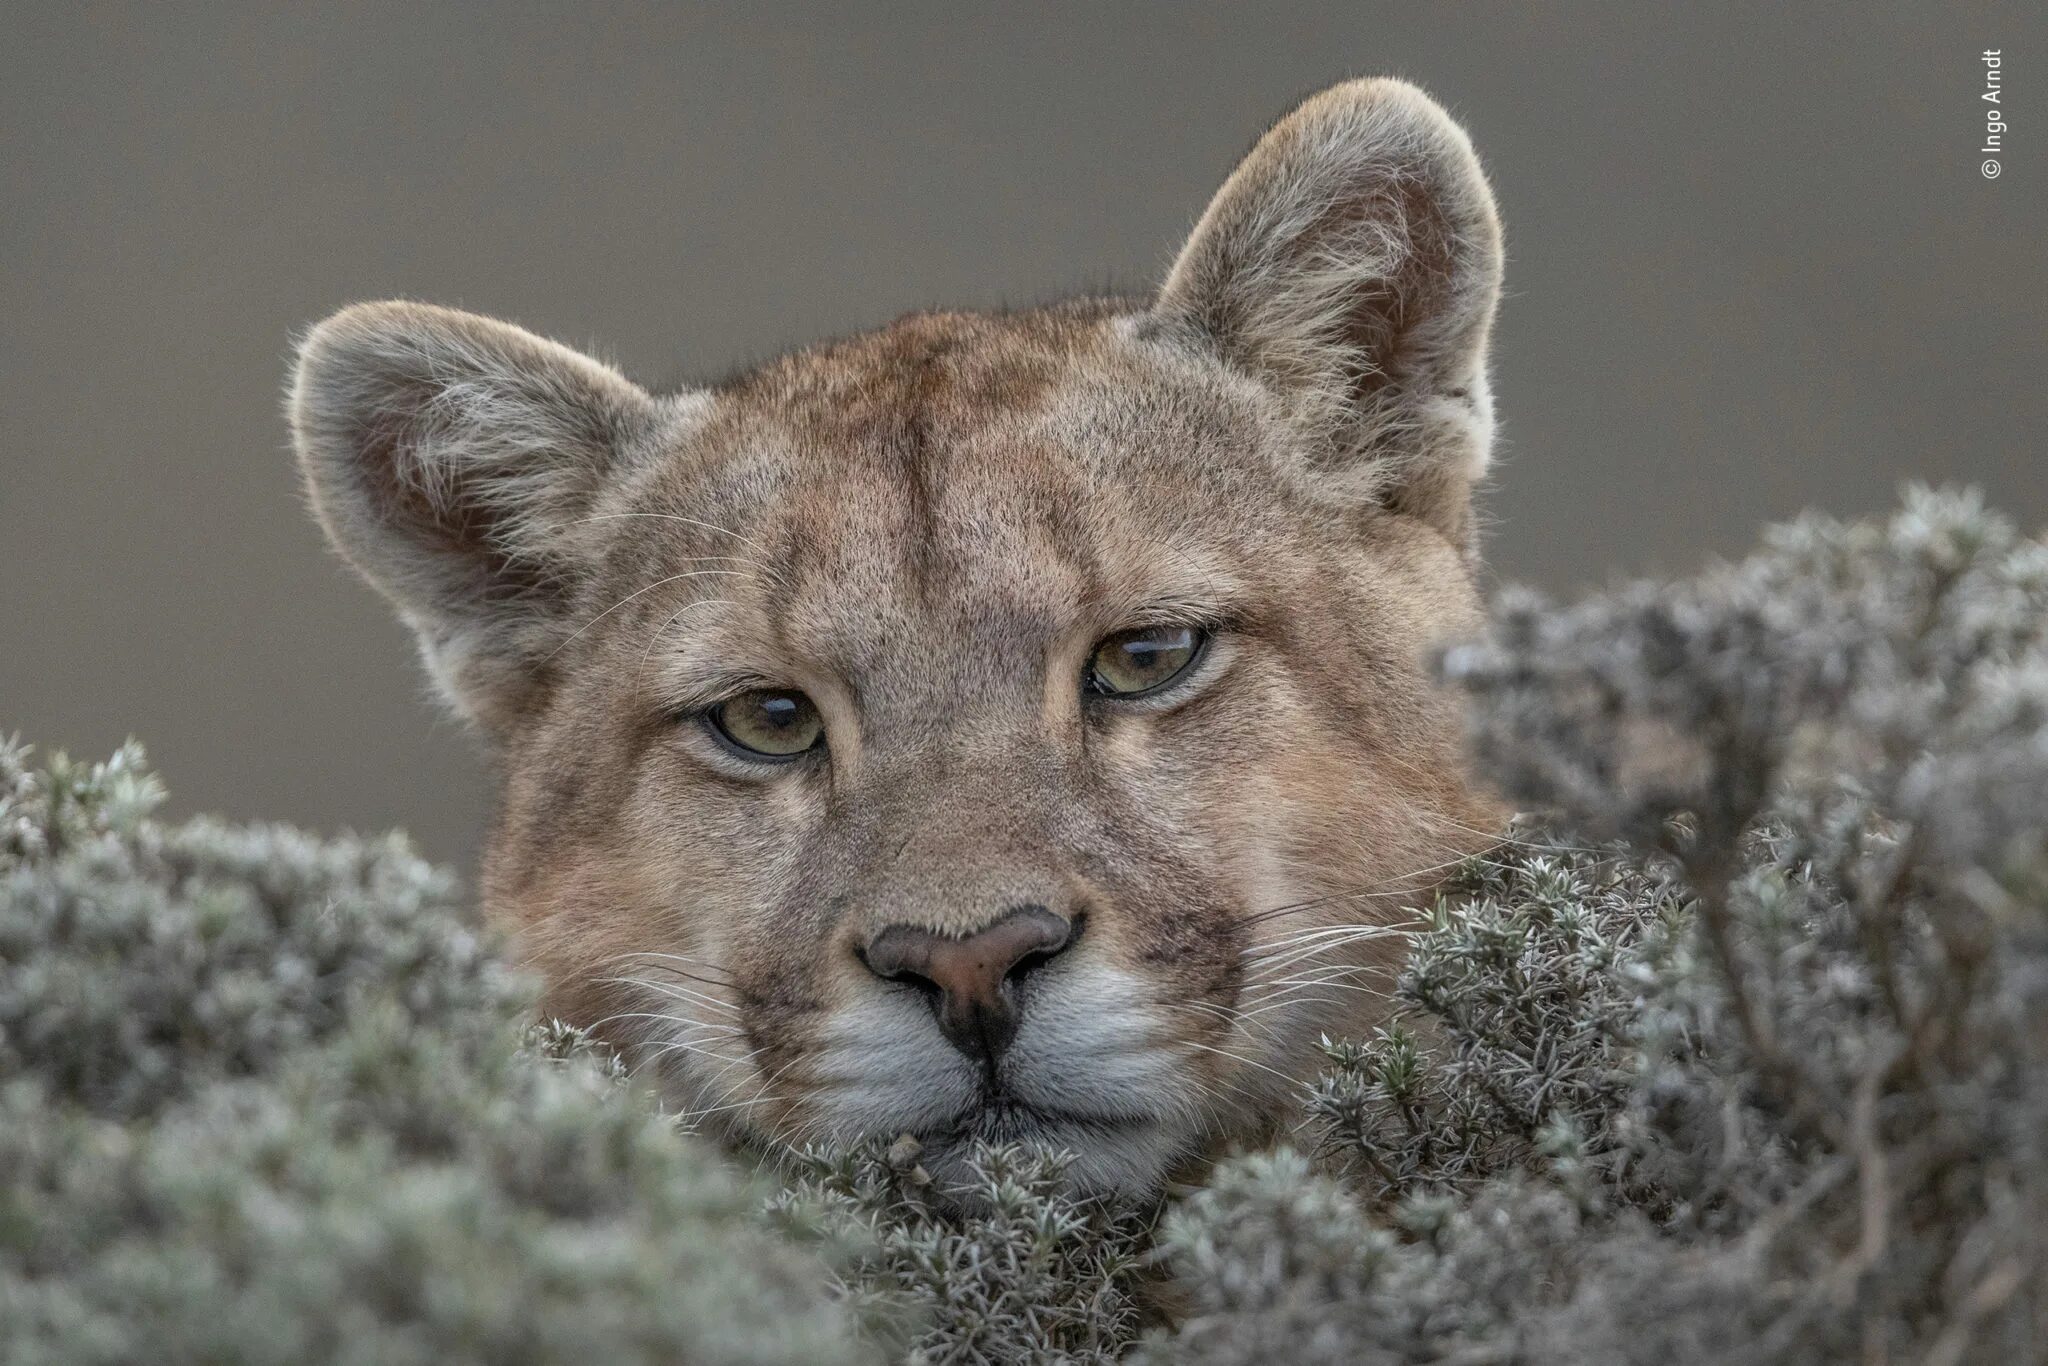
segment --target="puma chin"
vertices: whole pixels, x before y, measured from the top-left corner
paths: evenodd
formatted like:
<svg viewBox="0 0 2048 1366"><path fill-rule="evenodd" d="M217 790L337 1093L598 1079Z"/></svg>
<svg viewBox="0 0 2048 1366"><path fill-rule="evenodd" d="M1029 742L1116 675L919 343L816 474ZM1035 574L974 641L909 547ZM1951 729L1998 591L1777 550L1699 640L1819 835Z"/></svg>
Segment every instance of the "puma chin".
<svg viewBox="0 0 2048 1366"><path fill-rule="evenodd" d="M1385 1021L1404 928L1445 868L1486 841L1500 813L1462 774L1457 716L1427 678L1431 648L1478 625L1471 497L1493 438L1485 354L1502 268L1494 202L1463 130L1414 86L1366 79L1320 93L1273 127L1220 189L1155 295L999 314L927 313L789 356L715 387L654 395L604 364L508 324L412 302L358 304L320 323L302 344L289 411L313 509L339 552L397 606L445 696L489 739L505 784L482 875L485 907L546 984L546 1009L613 1042L683 1110L729 1140L766 1146L914 1133L942 1182L977 1141L1030 1140L1069 1150L1085 1186L1142 1196L1225 1143L1260 1139L1316 1072L1319 1035L1358 1035Z"/></svg>

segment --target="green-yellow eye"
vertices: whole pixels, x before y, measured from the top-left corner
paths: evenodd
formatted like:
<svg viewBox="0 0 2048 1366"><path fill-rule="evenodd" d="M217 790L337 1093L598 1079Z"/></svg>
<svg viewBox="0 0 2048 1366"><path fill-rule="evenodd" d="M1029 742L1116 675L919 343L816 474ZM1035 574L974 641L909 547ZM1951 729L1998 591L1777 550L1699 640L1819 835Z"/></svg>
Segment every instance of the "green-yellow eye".
<svg viewBox="0 0 2048 1366"><path fill-rule="evenodd" d="M814 704L799 691L759 690L746 692L713 707L708 715L711 726L731 745L751 757L791 759L822 744L824 724Z"/></svg>
<svg viewBox="0 0 2048 1366"><path fill-rule="evenodd" d="M1209 637L1201 629L1185 626L1160 626L1117 633L1098 644L1089 662L1085 687L1099 696L1129 698L1156 692L1187 672L1199 657Z"/></svg>

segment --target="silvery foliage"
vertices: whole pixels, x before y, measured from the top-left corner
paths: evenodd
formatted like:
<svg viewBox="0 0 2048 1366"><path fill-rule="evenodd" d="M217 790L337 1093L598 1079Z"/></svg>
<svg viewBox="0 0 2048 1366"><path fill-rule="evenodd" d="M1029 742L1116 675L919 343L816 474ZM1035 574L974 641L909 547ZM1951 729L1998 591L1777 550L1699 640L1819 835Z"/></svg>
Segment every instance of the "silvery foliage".
<svg viewBox="0 0 2048 1366"><path fill-rule="evenodd" d="M970 1160L971 1175L958 1189L939 1189L918 1161L918 1144L907 1138L885 1146L879 1139L847 1149L810 1149L794 1157L791 1191L773 1203L772 1213L795 1231L824 1230L855 1250L842 1275L842 1291L872 1329L909 1342L911 1362L1088 1363L1117 1361L1134 1338L1144 1317L1146 1222L1138 1212L1079 1196L1067 1181L1065 1155L1014 1145L981 1145Z"/></svg>
<svg viewBox="0 0 2048 1366"><path fill-rule="evenodd" d="M2036 1362L2048 1341L2048 553L1965 496L1915 492L1885 526L1798 521L1749 560L1681 585L1634 585L1564 608L1510 593L1485 640L1450 650L1441 671L1470 697L1479 761L1531 815L1446 885L1400 979L1409 1018L1368 1039L1324 1041L1329 1067L1305 1100L1300 1148L1231 1158L1163 1212L1116 1210L1076 1197L1055 1154L987 1149L967 1190L936 1191L906 1142L782 1156L782 1193L768 1195L665 1118L616 1062L560 1026L518 1038L530 995L456 911L450 884L394 840L321 842L283 828L154 821L161 792L132 748L95 767L0 748L0 1338L9 1360L978 1361L1398 1362Z"/></svg>
<svg viewBox="0 0 2048 1366"><path fill-rule="evenodd" d="M1502 601L1487 640L1450 650L1441 671L1470 695L1481 764L1543 820L1469 870L1418 943L1401 989L1438 1043L1397 1031L1342 1046L1310 1105L1335 1173L1288 1155L1239 1161L1167 1221L1161 1246L1195 1301L1191 1315L1146 1345L1154 1360L1597 1362L2041 1361L2048 1352L2048 554L1967 495L1914 491L1882 527L1809 518L1773 532L1755 557L1679 587L1636 585L1562 609L1523 594Z"/></svg>
<svg viewBox="0 0 2048 1366"><path fill-rule="evenodd" d="M106 764L30 766L19 744L0 744L0 1358L19 1363L171 1361L424 1363L605 1361L856 1362L883 1358L831 1296L828 1267L760 1220L761 1190L672 1123L561 1030L521 1047L530 994L457 912L448 878L415 858L400 839L318 841L287 828L160 823L149 817L162 792L131 745Z"/></svg>

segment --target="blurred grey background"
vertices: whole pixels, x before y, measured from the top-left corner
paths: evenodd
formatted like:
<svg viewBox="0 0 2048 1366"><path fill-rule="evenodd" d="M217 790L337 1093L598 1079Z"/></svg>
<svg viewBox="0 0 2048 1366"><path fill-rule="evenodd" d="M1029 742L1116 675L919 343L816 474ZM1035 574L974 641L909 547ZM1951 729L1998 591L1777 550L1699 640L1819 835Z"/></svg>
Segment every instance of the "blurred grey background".
<svg viewBox="0 0 2048 1366"><path fill-rule="evenodd" d="M596 344L644 382L667 385L925 306L1034 302L1078 290L1145 288L1255 133L1303 94L1349 74L1398 73L1424 83L1466 120L1488 162L1510 231L1510 291L1495 352L1506 456L1490 501L1495 572L1560 590L1743 550L1759 524L1812 505L1851 514L1882 509L1907 478L1973 482L2032 528L2046 518L2048 32L2038 5L1439 7L1266 1L1258 4L697 6L585 4L6 6L0 44L0 729L97 756L131 733L146 739L184 809L361 829L407 826L433 855L468 864L491 797L479 753L431 707L402 629L323 547L300 505L278 406L290 333L349 300L401 294L503 315L575 344ZM1997 182L1980 176L1985 47L2004 49L2009 144Z"/></svg>

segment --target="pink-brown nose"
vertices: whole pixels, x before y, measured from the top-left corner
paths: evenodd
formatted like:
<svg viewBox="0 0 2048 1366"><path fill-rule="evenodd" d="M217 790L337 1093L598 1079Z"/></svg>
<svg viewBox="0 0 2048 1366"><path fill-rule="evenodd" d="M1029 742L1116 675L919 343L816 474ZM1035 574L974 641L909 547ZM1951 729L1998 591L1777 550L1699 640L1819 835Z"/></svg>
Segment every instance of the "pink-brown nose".
<svg viewBox="0 0 2048 1366"><path fill-rule="evenodd" d="M943 1035L971 1059L991 1065L1015 1036L1019 1022L1013 983L1066 947L1073 931L1069 921L1039 905L1016 907L995 922L965 937L953 938L922 927L901 924L883 929L870 940L860 956L870 970L884 979L908 981L927 991Z"/></svg>

